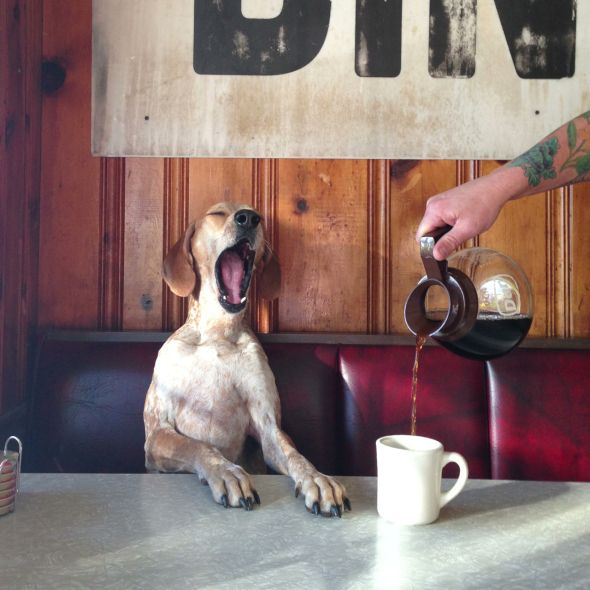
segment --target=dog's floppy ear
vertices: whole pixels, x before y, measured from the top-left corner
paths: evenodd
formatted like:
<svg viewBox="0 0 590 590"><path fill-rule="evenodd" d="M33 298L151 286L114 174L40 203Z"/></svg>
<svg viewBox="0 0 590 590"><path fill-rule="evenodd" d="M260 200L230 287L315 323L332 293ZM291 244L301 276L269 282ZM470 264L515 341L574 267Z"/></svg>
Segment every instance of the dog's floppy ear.
<svg viewBox="0 0 590 590"><path fill-rule="evenodd" d="M173 293L181 297L186 297L199 287L198 282L199 280L198 271L195 267L195 262L191 250L191 240L195 231L195 223L192 223L187 229L183 237L178 240L170 250L166 256L163 263L163 277Z"/></svg>
<svg viewBox="0 0 590 590"><path fill-rule="evenodd" d="M258 294L263 298L267 300L271 300L277 298L280 290L281 274L280 265L276 255L267 245L261 263L261 267L257 285Z"/></svg>

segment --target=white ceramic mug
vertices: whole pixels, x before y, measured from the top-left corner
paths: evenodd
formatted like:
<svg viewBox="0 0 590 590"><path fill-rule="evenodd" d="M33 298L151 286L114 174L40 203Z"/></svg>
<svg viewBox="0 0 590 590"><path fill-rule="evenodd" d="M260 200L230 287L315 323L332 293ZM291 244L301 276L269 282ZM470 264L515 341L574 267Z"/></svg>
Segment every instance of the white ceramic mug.
<svg viewBox="0 0 590 590"><path fill-rule="evenodd" d="M468 479L468 466L463 456L455 452L445 452L442 444L434 439L411 435L392 435L379 438L376 442L377 452L378 486L377 508L380 516L393 523L412 525L433 523L438 517L440 509L460 493ZM449 491L441 493L442 468L450 462L456 463L460 470L458 479Z"/></svg>

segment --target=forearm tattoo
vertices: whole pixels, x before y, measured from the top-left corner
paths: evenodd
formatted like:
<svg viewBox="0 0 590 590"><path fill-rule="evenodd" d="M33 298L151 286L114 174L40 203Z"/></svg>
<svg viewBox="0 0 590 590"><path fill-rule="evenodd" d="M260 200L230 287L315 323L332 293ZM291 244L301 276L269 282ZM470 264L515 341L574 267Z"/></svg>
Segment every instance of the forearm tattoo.
<svg viewBox="0 0 590 590"><path fill-rule="evenodd" d="M557 174L554 165L554 157L560 147L558 139L555 136L542 143L538 144L511 162L509 166L522 168L530 186L535 187L539 185L543 179L551 179L555 178Z"/></svg>
<svg viewBox="0 0 590 590"><path fill-rule="evenodd" d="M567 146L568 154L558 172L555 167L555 156L562 147L558 138L554 136L535 146L511 162L509 166L522 168L530 187L536 187L544 180L555 179L560 174L567 170L575 171L575 176L564 178L564 183L574 183L590 179L590 110L567 124ZM584 124L579 125L582 119Z"/></svg>

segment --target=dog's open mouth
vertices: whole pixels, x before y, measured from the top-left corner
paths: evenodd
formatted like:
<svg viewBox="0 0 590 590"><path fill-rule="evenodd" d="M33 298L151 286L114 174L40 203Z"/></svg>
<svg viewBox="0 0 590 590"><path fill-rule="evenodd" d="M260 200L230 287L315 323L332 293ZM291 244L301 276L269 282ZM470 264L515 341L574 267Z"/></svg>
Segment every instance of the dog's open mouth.
<svg viewBox="0 0 590 590"><path fill-rule="evenodd" d="M246 305L248 291L252 275L255 253L248 240L244 239L240 241L234 246L223 251L216 261L215 273L219 294L219 302L224 309L231 313L236 313L242 310Z"/></svg>

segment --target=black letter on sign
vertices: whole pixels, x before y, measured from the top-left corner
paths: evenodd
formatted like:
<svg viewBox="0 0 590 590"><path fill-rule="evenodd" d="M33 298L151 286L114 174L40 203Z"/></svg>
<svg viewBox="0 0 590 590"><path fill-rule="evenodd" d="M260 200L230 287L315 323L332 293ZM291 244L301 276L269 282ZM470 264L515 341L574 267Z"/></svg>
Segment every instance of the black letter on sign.
<svg viewBox="0 0 590 590"><path fill-rule="evenodd" d="M576 7L576 0L521 0L517 2L513 0L495 0L496 6L516 71L519 77L527 79L556 79L573 76L575 71Z"/></svg>
<svg viewBox="0 0 590 590"><path fill-rule="evenodd" d="M195 0L194 59L194 69L198 74L221 75L272 75L285 74L303 68L315 58L323 46L330 22L331 0L283 0L283 10L277 17L268 19L252 19L243 17L241 9L241 0Z"/></svg>
<svg viewBox="0 0 590 590"><path fill-rule="evenodd" d="M401 54L402 0L357 0L356 13L355 71L358 76L365 77L397 77L401 69Z"/></svg>
<svg viewBox="0 0 590 590"><path fill-rule="evenodd" d="M435 78L471 78L475 72L477 9L477 0L431 0L430 5L429 63L429 75Z"/></svg>

